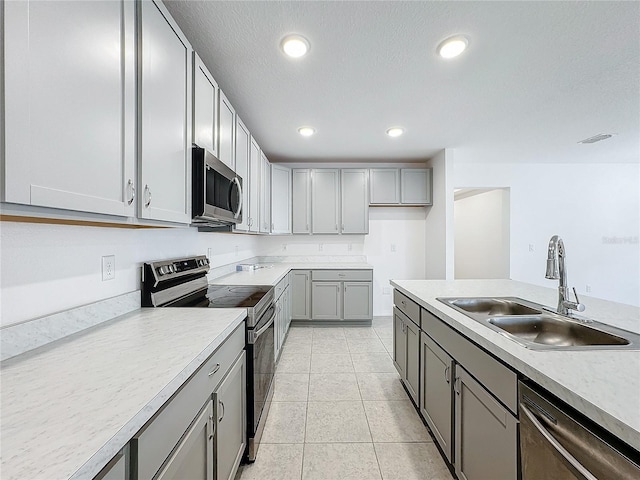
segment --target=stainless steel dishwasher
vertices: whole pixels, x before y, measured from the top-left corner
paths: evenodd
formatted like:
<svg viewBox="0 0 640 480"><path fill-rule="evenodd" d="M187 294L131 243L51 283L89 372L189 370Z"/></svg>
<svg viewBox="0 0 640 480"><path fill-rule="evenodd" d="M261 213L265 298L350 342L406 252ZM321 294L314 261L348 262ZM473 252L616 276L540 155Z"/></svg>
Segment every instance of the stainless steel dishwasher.
<svg viewBox="0 0 640 480"><path fill-rule="evenodd" d="M522 471L522 480L589 480L640 479L640 454L579 414L571 413L572 409L556 400L552 400L550 395L535 391L525 383L519 382L520 416L520 436Z"/></svg>

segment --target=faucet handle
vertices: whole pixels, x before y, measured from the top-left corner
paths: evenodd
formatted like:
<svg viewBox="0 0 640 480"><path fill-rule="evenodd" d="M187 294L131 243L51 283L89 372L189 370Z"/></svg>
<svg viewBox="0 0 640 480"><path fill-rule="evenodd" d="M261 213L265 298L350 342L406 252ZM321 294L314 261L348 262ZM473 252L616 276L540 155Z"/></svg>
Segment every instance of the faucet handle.
<svg viewBox="0 0 640 480"><path fill-rule="evenodd" d="M574 310L578 310L576 311L583 312L585 309L585 305L580 303L578 295L575 287L572 288L575 298L576 302L574 307L568 307Z"/></svg>

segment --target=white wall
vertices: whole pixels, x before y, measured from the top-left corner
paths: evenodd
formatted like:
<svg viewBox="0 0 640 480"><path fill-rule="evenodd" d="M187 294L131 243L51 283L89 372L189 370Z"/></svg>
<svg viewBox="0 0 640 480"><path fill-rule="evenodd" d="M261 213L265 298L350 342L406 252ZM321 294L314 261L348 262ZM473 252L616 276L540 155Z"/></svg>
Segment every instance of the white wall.
<svg viewBox="0 0 640 480"><path fill-rule="evenodd" d="M544 279L547 243L552 235L557 234L563 238L567 254L569 284L576 287L577 292L632 305L640 305L640 176L640 165L608 163L596 164L474 164L465 158L465 163L457 163L461 158L457 153L454 174L456 188L491 187L510 187L511 259L511 278L552 288L558 282ZM529 245L533 246L533 252L529 252Z"/></svg>
<svg viewBox="0 0 640 480"><path fill-rule="evenodd" d="M425 226L426 236L426 245L425 260L426 264L425 279L454 279L454 244L453 181L453 151L447 148L427 162L427 166L433 168L433 205L427 209Z"/></svg>
<svg viewBox="0 0 640 480"><path fill-rule="evenodd" d="M140 268L143 262L207 253L212 248L211 262L214 267L231 263L255 256L257 252L258 237L253 236L215 233L198 233L195 228L131 229L4 222L0 222L0 325L8 325L130 292L140 288ZM116 275L114 280L103 282L101 278L101 256L115 254Z"/></svg>
<svg viewBox="0 0 640 480"><path fill-rule="evenodd" d="M509 214L509 189L496 189L487 191L473 191L471 195L455 199L454 205L455 233L454 237L455 245L455 279L509 278L510 273Z"/></svg>
<svg viewBox="0 0 640 480"><path fill-rule="evenodd" d="M392 315L392 295L384 293L386 288L390 288L389 279L417 279L424 278L425 252L425 207L371 207L370 212L370 231L369 235L319 236L308 236L302 235L265 237L262 255L286 256L291 255L325 256L340 255L366 255L368 263L374 268L373 297L374 316Z"/></svg>

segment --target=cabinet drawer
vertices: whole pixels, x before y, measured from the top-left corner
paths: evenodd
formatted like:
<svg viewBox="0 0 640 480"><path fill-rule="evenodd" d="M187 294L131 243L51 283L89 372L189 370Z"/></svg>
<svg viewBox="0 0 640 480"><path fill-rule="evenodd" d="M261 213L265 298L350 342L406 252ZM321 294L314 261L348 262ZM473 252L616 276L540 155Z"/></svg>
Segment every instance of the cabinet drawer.
<svg viewBox="0 0 640 480"><path fill-rule="evenodd" d="M373 281L373 275L372 270L314 270L312 273L312 281L319 281Z"/></svg>
<svg viewBox="0 0 640 480"><path fill-rule="evenodd" d="M276 285L275 290L275 300L277 300L286 289L289 285L289 275L287 275Z"/></svg>
<svg viewBox="0 0 640 480"><path fill-rule="evenodd" d="M395 306L411 319L419 328L420 326L420 309L419 305L397 290L394 290L394 302Z"/></svg>
<svg viewBox="0 0 640 480"><path fill-rule="evenodd" d="M474 344L428 311L421 309L421 320L422 330L434 340L499 400L513 412L517 412L517 374L501 363L479 347Z"/></svg>
<svg viewBox="0 0 640 480"><path fill-rule="evenodd" d="M200 410L206 399L210 397L228 370L233 366L234 362L244 349L245 343L245 325L242 323L181 388L141 430L131 441L132 449L137 454L138 472L138 479L151 479L169 455Z"/></svg>

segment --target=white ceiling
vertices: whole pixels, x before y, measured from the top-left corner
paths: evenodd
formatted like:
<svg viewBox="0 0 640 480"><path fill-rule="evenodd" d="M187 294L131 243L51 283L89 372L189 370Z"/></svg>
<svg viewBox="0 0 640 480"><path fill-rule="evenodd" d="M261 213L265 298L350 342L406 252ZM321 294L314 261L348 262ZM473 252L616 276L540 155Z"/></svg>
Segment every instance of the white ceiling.
<svg viewBox="0 0 640 480"><path fill-rule="evenodd" d="M445 147L456 149L456 160L486 162L640 162L640 2L426 2L372 1L362 2L270 1L266 2L170 0L164 2L271 161L409 161L426 159ZM446 61L436 56L435 48L443 38L460 33L470 36L470 47L460 58ZM286 59L279 49L279 41L289 32L307 36L312 46L307 56L299 60ZM579 145L575 142L600 133L618 133L614 138L592 145ZM406 135L393 139L383 133L394 125L405 126ZM302 125L315 126L317 135L303 139L295 130Z"/></svg>

